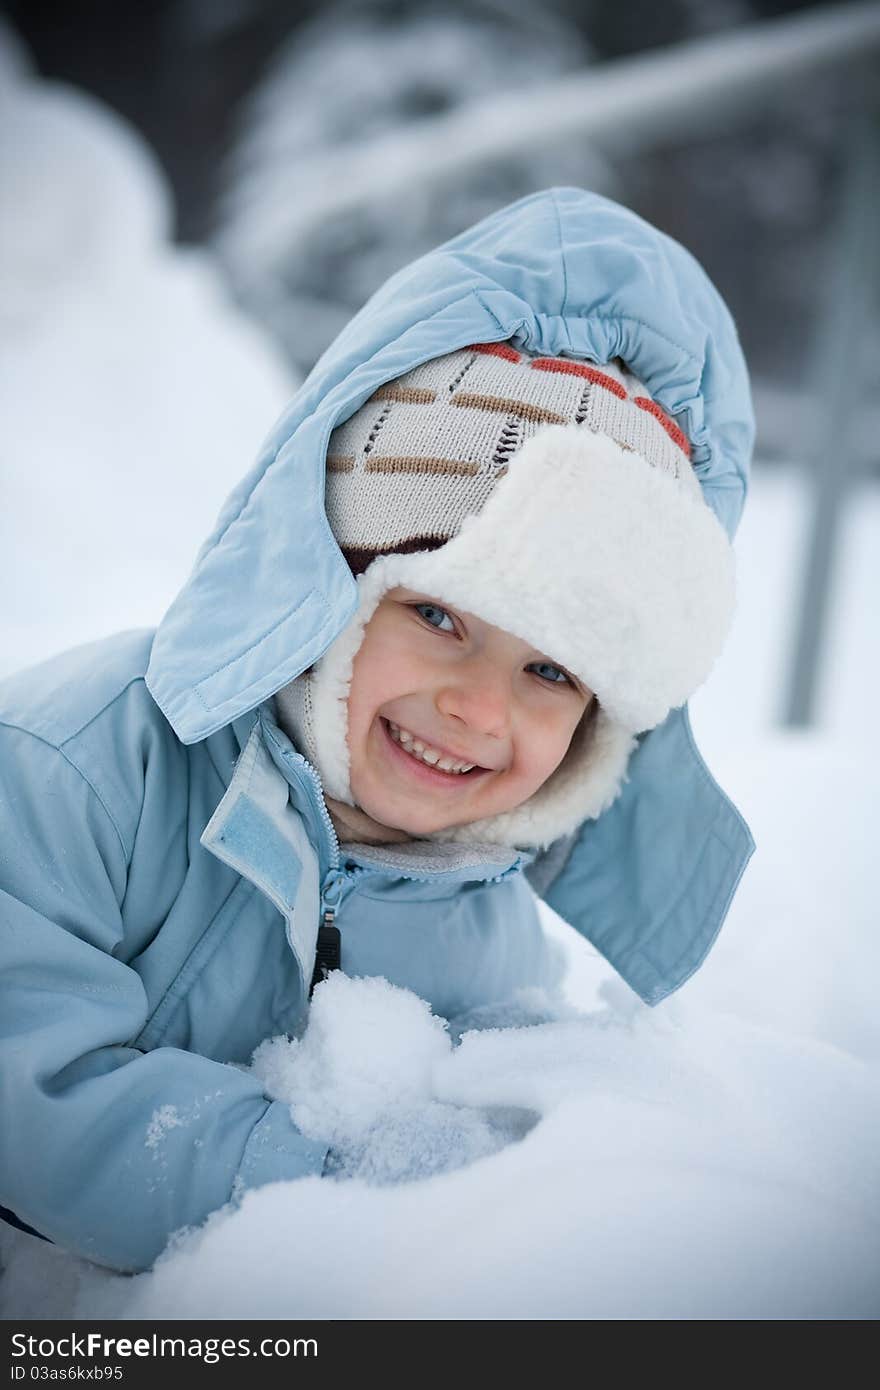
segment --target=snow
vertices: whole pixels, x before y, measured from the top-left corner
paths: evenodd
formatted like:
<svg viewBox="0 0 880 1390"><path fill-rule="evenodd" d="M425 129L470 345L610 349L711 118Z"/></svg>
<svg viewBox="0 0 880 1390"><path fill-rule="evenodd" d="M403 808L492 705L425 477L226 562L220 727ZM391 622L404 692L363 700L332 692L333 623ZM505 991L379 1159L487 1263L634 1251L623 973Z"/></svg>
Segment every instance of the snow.
<svg viewBox="0 0 880 1390"><path fill-rule="evenodd" d="M0 59L0 181L8 197L0 225L0 472L4 499L0 527L5 606L0 676L60 649L120 630L155 624L183 582L220 506L298 382L275 349L234 307L213 261L203 253L171 247L173 211L165 176L138 135L81 92L31 79Z"/></svg>
<svg viewBox="0 0 880 1390"><path fill-rule="evenodd" d="M436 1074L452 1054L453 1044L446 1021L434 1015L425 1001L379 977L351 979L336 971L314 993L307 1032L301 1041L269 1039L253 1055L253 1069L270 1097L288 1102L294 1122L306 1136L331 1145L331 1157L324 1170L337 1177L361 1177L374 1184L413 1180L458 1167L501 1149L509 1141L511 1121L516 1132L521 1126L520 1116L482 1111L437 1093Z"/></svg>
<svg viewBox="0 0 880 1390"><path fill-rule="evenodd" d="M145 1141L146 1147L155 1150L159 1147L166 1133L171 1129L185 1124L178 1108L169 1104L160 1107L153 1113L148 1127Z"/></svg>
<svg viewBox="0 0 880 1390"><path fill-rule="evenodd" d="M870 741L877 657L874 629L880 495L866 483L848 505L816 728L794 733L778 728L808 510L800 473L793 467L757 472L737 544L740 596L735 632L708 685L691 704L694 727L710 768L747 818L759 844L710 959L682 990L652 1010L641 1003L589 944L542 906L547 932L564 946L570 966L561 998L527 990L509 1004L442 1021L416 996L383 980L333 975L316 989L308 1029L300 1040L266 1040L252 1062L268 1093L290 1105L296 1122L333 1149L330 1175L261 1188L174 1240L151 1273L122 1278L0 1224L0 1317L11 1318L870 1318L880 1313L880 1026L874 986L880 962L872 877L876 752ZM211 259L170 245L171 210L163 177L135 135L83 95L34 80L0 45L1 169L16 181L17 215L0 231L0 281L17 289L0 316L4 507L0 553L7 622L0 667L9 671L76 642L159 619L224 499L295 383L274 348L233 308ZM182 1115L162 1106L144 1138L155 1146Z"/></svg>

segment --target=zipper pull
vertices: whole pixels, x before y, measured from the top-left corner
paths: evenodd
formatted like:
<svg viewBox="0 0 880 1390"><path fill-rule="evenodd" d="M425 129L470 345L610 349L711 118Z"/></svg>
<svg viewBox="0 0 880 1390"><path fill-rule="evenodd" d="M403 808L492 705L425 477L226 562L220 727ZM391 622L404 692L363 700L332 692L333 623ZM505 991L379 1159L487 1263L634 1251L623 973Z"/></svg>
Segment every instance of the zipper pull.
<svg viewBox="0 0 880 1390"><path fill-rule="evenodd" d="M341 968L341 931L335 924L336 905L341 895L343 876L338 873L328 886L337 888L338 892L332 904L323 898L323 915L317 936L315 964L309 992L310 1000L316 985L326 978L330 971Z"/></svg>

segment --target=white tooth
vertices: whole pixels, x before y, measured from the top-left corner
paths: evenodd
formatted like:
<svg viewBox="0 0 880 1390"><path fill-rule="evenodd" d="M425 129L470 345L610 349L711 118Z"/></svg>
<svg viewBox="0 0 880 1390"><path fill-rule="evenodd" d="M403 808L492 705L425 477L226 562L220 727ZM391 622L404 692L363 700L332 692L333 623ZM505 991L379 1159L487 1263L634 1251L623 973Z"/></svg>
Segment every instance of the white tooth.
<svg viewBox="0 0 880 1390"><path fill-rule="evenodd" d="M403 745L408 752L427 764L441 768L442 770L459 774L469 771L476 765L458 762L441 754L389 720L389 726L393 739Z"/></svg>

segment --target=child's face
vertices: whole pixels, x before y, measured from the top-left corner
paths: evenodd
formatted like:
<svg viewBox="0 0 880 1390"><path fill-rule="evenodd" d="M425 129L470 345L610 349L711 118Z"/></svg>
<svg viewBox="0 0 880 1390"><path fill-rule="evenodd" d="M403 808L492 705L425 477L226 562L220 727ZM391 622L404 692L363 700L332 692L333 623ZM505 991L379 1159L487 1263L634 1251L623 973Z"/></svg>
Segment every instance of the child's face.
<svg viewBox="0 0 880 1390"><path fill-rule="evenodd" d="M504 630L418 592L399 587L387 592L367 625L354 664L348 704L348 736L351 790L356 804L381 824L419 835L467 823L514 809L534 793L562 761L581 716L592 701L593 693L538 650ZM392 738L389 721L435 750L477 765L470 773L444 772L416 758Z"/></svg>

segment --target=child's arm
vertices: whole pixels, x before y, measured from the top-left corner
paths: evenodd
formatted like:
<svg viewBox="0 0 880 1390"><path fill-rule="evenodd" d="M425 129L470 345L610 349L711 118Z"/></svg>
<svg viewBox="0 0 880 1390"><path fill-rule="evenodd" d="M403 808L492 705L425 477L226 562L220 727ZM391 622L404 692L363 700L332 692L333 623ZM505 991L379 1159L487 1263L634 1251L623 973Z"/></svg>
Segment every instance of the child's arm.
<svg viewBox="0 0 880 1390"><path fill-rule="evenodd" d="M121 912L129 868L118 833L98 794L62 751L17 728L0 726L0 1203L43 1234L89 1259L126 1271L148 1268L177 1228L200 1221L244 1188L321 1172L326 1148L307 1139L292 1125L286 1105L269 1102L256 1079L234 1067L171 1047L144 1052L132 1046L147 1020L147 997L139 974L114 955L124 939Z"/></svg>

